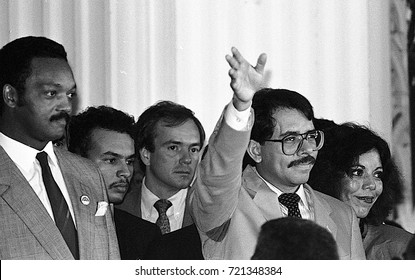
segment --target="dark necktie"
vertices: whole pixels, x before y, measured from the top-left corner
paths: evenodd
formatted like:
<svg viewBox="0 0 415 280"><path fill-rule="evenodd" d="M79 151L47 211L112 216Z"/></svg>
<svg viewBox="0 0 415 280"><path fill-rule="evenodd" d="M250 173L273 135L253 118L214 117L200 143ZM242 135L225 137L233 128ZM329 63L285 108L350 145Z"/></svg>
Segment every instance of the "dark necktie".
<svg viewBox="0 0 415 280"><path fill-rule="evenodd" d="M297 217L301 218L300 209L299 211L298 202L300 201L300 197L295 193L282 193L278 198L278 199L280 203L287 207L288 211L288 216L291 217Z"/></svg>
<svg viewBox="0 0 415 280"><path fill-rule="evenodd" d="M168 208L169 208L173 205L172 204L169 200L165 199L160 199L154 203L154 207L155 207L159 214L159 216L156 222L156 223L159 227L163 235L170 232L170 225L169 220L166 213Z"/></svg>
<svg viewBox="0 0 415 280"><path fill-rule="evenodd" d="M62 235L72 254L75 259L79 259L79 255L78 242L77 232L67 204L58 186L53 177L48 163L47 156L47 152L41 152L37 154L36 158L39 162L42 170L42 176L43 180L53 212L55 223Z"/></svg>

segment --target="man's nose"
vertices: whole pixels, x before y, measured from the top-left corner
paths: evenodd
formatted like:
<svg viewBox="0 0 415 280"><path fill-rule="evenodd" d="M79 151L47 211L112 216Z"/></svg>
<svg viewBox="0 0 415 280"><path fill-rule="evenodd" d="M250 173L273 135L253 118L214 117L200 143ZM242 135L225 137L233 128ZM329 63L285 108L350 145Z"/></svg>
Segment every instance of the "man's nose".
<svg viewBox="0 0 415 280"><path fill-rule="evenodd" d="M192 160L192 158L190 153L191 152L186 150L182 152L180 160L180 163L185 164L191 164Z"/></svg>
<svg viewBox="0 0 415 280"><path fill-rule="evenodd" d="M63 95L59 98L59 102L58 109L59 111L63 111L69 114L71 113L72 109L73 102L72 98L68 97L65 93L65 95Z"/></svg>
<svg viewBox="0 0 415 280"><path fill-rule="evenodd" d="M120 162L119 168L117 172L117 176L119 177L130 178L132 176L132 172L133 166L131 165L130 167L127 163L123 162L121 164Z"/></svg>

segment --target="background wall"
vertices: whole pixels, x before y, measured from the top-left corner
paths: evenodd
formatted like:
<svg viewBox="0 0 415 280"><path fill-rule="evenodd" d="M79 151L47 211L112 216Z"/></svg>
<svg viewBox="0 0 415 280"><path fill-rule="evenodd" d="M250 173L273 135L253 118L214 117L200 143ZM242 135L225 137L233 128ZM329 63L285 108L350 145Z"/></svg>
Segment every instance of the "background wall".
<svg viewBox="0 0 415 280"><path fill-rule="evenodd" d="M76 112L92 105L109 105L130 113L137 117L146 108L159 100L167 99L183 104L192 109L210 134L223 108L230 100L232 95L229 85L228 66L224 58L232 46L236 46L253 65L259 54L264 51L268 54L267 73L269 86L295 90L306 96L315 107L316 116L331 119L337 122L352 121L369 124L393 145L392 129L390 15L390 1L364 0L309 0L178 0L174 1L154 0L0 0L0 46L18 37L29 35L40 35L49 37L63 44L67 50L79 89L79 101ZM404 226L415 228L413 221ZM395 1L401 4L405 1Z"/></svg>

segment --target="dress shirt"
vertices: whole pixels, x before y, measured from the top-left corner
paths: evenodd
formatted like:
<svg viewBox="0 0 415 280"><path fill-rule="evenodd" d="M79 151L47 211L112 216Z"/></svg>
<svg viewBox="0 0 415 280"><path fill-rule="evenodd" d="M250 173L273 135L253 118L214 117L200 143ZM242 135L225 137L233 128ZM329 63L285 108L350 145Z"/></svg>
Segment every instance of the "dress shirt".
<svg viewBox="0 0 415 280"><path fill-rule="evenodd" d="M239 131L247 130L250 124L248 123L251 112L251 107L243 111L238 111L234 106L231 101L226 108L224 114L225 122L232 128ZM299 207L302 218L307 219L314 220L314 215L312 209L312 203L308 204L311 202L310 194L307 193L301 184L296 192L300 197ZM273 185L265 180L262 176L259 175L255 167L254 170L258 175L267 185L272 191L276 193L279 197L283 192ZM280 204L282 214L285 216L288 216L288 211L287 207L283 205L277 200L276 203Z"/></svg>
<svg viewBox="0 0 415 280"><path fill-rule="evenodd" d="M168 208L166 213L168 217L170 224L170 228L172 232L179 229L182 227L184 215L186 200L188 188L179 191L168 199L172 204L172 206ZM153 193L146 187L145 182L145 176L142 183L141 196L141 208L142 218L148 221L155 223L159 215L155 207L154 208L154 203L160 199L160 198Z"/></svg>
<svg viewBox="0 0 415 280"><path fill-rule="evenodd" d="M0 132L0 144L11 159L16 165L28 182L42 203L53 220L54 220L53 212L51 206L43 181L41 167L36 157L36 156L40 151L15 140L7 136ZM48 154L48 161L53 177L60 189L67 203L76 228L75 218L69 194L60 169L57 158L54 152L52 142L48 142L44 149L42 150Z"/></svg>
<svg viewBox="0 0 415 280"><path fill-rule="evenodd" d="M309 203L307 202L311 201L310 197L310 193L309 195L306 190L303 186L303 184L301 184L295 192L300 198L299 204L299 208L302 218L305 219L314 220L314 215ZM283 193L281 190L274 186L266 180L261 176L259 174L256 169L255 167L254 170L257 174L267 185L270 189L278 195L278 197ZM288 208L277 200L276 202L279 203L281 211L284 217L288 216Z"/></svg>

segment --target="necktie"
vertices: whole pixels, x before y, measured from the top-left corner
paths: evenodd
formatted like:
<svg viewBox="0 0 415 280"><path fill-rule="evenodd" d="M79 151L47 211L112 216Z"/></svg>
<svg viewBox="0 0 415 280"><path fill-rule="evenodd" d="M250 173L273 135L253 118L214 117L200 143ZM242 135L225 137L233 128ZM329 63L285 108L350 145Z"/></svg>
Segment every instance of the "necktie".
<svg viewBox="0 0 415 280"><path fill-rule="evenodd" d="M172 204L169 200L165 199L160 199L154 203L154 207L155 207L159 214L159 216L156 222L156 223L159 227L163 235L170 232L170 227L169 220L166 213L168 208L169 208L173 205Z"/></svg>
<svg viewBox="0 0 415 280"><path fill-rule="evenodd" d="M293 217L297 217L301 218L300 209L299 211L298 203L300 199L300 197L295 193L282 193L278 198L279 202L288 208L288 216Z"/></svg>
<svg viewBox="0 0 415 280"><path fill-rule="evenodd" d="M41 152L37 154L36 158L39 162L42 170L42 176L43 180L53 212L55 222L71 252L75 259L79 259L78 238L76 229L67 204L58 186L53 177L48 163L47 156L47 152Z"/></svg>

